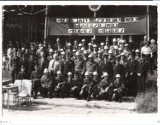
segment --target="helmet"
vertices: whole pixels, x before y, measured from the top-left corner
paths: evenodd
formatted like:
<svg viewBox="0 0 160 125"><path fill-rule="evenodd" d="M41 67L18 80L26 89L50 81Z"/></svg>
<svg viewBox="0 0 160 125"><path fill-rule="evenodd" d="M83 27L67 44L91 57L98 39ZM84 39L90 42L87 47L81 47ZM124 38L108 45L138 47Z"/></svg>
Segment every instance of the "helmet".
<svg viewBox="0 0 160 125"><path fill-rule="evenodd" d="M118 48L118 51L122 50L122 48Z"/></svg>
<svg viewBox="0 0 160 125"><path fill-rule="evenodd" d="M88 42L88 46L91 46L93 44L89 43Z"/></svg>
<svg viewBox="0 0 160 125"><path fill-rule="evenodd" d="M84 48L84 47L82 47L81 49L83 52Z"/></svg>
<svg viewBox="0 0 160 125"><path fill-rule="evenodd" d="M94 57L93 56L93 54L91 54L87 57L90 58Z"/></svg>
<svg viewBox="0 0 160 125"><path fill-rule="evenodd" d="M87 41L84 39L82 39L82 42Z"/></svg>
<svg viewBox="0 0 160 125"><path fill-rule="evenodd" d="M59 71L58 70L57 75L62 75L61 71Z"/></svg>
<svg viewBox="0 0 160 125"><path fill-rule="evenodd" d="M107 72L104 72L102 77L109 76Z"/></svg>
<svg viewBox="0 0 160 125"><path fill-rule="evenodd" d="M71 46L71 43L68 43L67 46Z"/></svg>
<svg viewBox="0 0 160 125"><path fill-rule="evenodd" d="M117 41L116 38L113 38L112 42L116 42Z"/></svg>
<svg viewBox="0 0 160 125"><path fill-rule="evenodd" d="M77 45L80 47L82 47L82 44L80 43Z"/></svg>
<svg viewBox="0 0 160 125"><path fill-rule="evenodd" d="M118 74L117 73L116 78L120 77L119 78L121 77L120 74Z"/></svg>
<svg viewBox="0 0 160 125"><path fill-rule="evenodd" d="M48 73L49 71L46 67L44 70L44 73Z"/></svg>
<svg viewBox="0 0 160 125"><path fill-rule="evenodd" d="M94 72L93 73L94 76L98 75L98 72L96 71Z"/></svg>
<svg viewBox="0 0 160 125"><path fill-rule="evenodd" d="M102 51L98 51L98 54L102 54Z"/></svg>
<svg viewBox="0 0 160 125"><path fill-rule="evenodd" d="M98 46L95 44L94 43L93 48L96 48Z"/></svg>
<svg viewBox="0 0 160 125"><path fill-rule="evenodd" d="M80 54L77 50L76 55L77 56L81 55Z"/></svg>
<svg viewBox="0 0 160 125"><path fill-rule="evenodd" d="M65 55L65 54L64 50L62 53L61 51L61 55Z"/></svg>
<svg viewBox="0 0 160 125"><path fill-rule="evenodd" d="M87 50L84 50L83 54L87 54Z"/></svg>
<svg viewBox="0 0 160 125"><path fill-rule="evenodd" d="M136 53L140 52L139 49L136 49L135 51Z"/></svg>
<svg viewBox="0 0 160 125"><path fill-rule="evenodd" d="M126 47L129 45L127 44L123 45Z"/></svg>
<svg viewBox="0 0 160 125"><path fill-rule="evenodd" d="M85 76L88 76L89 74L89 72L85 72Z"/></svg>
<svg viewBox="0 0 160 125"><path fill-rule="evenodd" d="M104 46L104 49L109 49L109 47L108 46Z"/></svg>
<svg viewBox="0 0 160 125"><path fill-rule="evenodd" d="M102 45L100 46L104 45L103 41L100 45Z"/></svg>
<svg viewBox="0 0 160 125"><path fill-rule="evenodd" d="M67 75L68 75L68 76L73 74L70 72L69 71Z"/></svg>
<svg viewBox="0 0 160 125"><path fill-rule="evenodd" d="M54 51L55 50L51 49L50 48L49 53L53 53Z"/></svg>
<svg viewBox="0 0 160 125"><path fill-rule="evenodd" d="M61 49L60 49L61 52L65 50Z"/></svg>
<svg viewBox="0 0 160 125"><path fill-rule="evenodd" d="M73 48L72 52L76 52L75 48L74 50Z"/></svg>
<svg viewBox="0 0 160 125"><path fill-rule="evenodd" d="M109 49L108 54L112 54L112 50L110 50Z"/></svg>

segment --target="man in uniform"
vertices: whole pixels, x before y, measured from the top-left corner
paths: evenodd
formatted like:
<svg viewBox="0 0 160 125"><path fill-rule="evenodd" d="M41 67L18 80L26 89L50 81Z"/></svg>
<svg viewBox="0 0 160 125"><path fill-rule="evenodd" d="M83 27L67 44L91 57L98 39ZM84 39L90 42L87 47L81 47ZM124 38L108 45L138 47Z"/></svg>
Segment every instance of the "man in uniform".
<svg viewBox="0 0 160 125"><path fill-rule="evenodd" d="M92 93L92 89L94 85L94 82L91 78L89 72L86 72L85 74L85 78L83 80L83 85L80 92L80 97L86 99L88 100L86 101L90 101L90 98Z"/></svg>
<svg viewBox="0 0 160 125"><path fill-rule="evenodd" d="M140 61L137 67L137 79L138 89L138 93L143 93L145 91L146 85L147 70L147 63L144 58L142 58L141 56Z"/></svg>
<svg viewBox="0 0 160 125"><path fill-rule="evenodd" d="M138 61L136 61L133 55L134 54L132 54L129 61L128 62L127 70L128 74L128 79L127 77L128 81L127 79L128 83L124 86L128 89L128 94L132 96L136 96L137 82L137 71Z"/></svg>
<svg viewBox="0 0 160 125"><path fill-rule="evenodd" d="M25 68L22 64L20 70L20 71L17 76L17 80L18 79L22 80L27 78L27 75L25 71Z"/></svg>
<svg viewBox="0 0 160 125"><path fill-rule="evenodd" d="M61 71L58 71L57 73L57 77L55 79L55 86L54 84L55 88L55 91L56 97L64 97L64 92L63 94L64 89L63 91L64 87L62 86L64 86L66 81L65 81L63 76L62 75Z"/></svg>
<svg viewBox="0 0 160 125"><path fill-rule="evenodd" d="M44 74L41 78L41 82L42 90L41 91L44 96L44 97L48 97L49 95L49 98L52 98L53 88L53 79L52 75L49 74L49 71L46 67L44 70Z"/></svg>
<svg viewBox="0 0 160 125"><path fill-rule="evenodd" d="M116 74L116 77L114 82L111 86L112 90L112 99L110 100L115 101L117 101L122 102L123 92L125 87L124 86L123 82L122 82L120 74Z"/></svg>
<svg viewBox="0 0 160 125"><path fill-rule="evenodd" d="M71 94L73 94L73 98L74 97L78 99L80 98L79 95L79 94L81 90L82 84L83 86L83 81L78 72L75 72L74 78L72 79L71 90Z"/></svg>
<svg viewBox="0 0 160 125"><path fill-rule="evenodd" d="M94 63L93 56L93 54L90 54L88 57L89 59L86 63L84 70L84 72L89 72L87 73L93 74L93 72L97 71L98 73L98 65L95 61Z"/></svg>
<svg viewBox="0 0 160 125"><path fill-rule="evenodd" d="M81 55L77 50L76 55L76 60L74 61L75 63L75 72L77 72L82 75L83 73L85 63L84 62L81 56Z"/></svg>
<svg viewBox="0 0 160 125"><path fill-rule="evenodd" d="M113 67L113 75L114 73L113 77L113 81L115 79L116 75L116 74L120 74L121 78L121 79L124 83L125 77L125 70L123 65L119 63L119 58L116 58L116 63Z"/></svg>
<svg viewBox="0 0 160 125"><path fill-rule="evenodd" d="M73 72L71 73L74 74L75 64L73 60L72 61L70 55L68 55L67 54L65 63L63 63L63 74L65 78L67 77L67 73L69 72Z"/></svg>
<svg viewBox="0 0 160 125"><path fill-rule="evenodd" d="M113 66L111 62L109 62L108 57L107 53L106 55L105 53L103 61L100 66L101 75L102 74L104 73L102 72L107 72L109 76L110 81L111 80L113 76Z"/></svg>
<svg viewBox="0 0 160 125"><path fill-rule="evenodd" d="M40 81L42 73L41 75L41 73L40 66L39 68L38 64L35 64L34 68L36 69L33 71L32 71L30 79L32 80L32 90L33 88L32 92L35 100L37 97L38 90L41 88L41 82Z"/></svg>
<svg viewBox="0 0 160 125"><path fill-rule="evenodd" d="M99 89L98 97L99 99L103 99L108 100L110 96L109 85L110 87L110 82L108 78L108 76L109 76L107 72L104 72L102 78L103 76L103 78L98 85L98 91Z"/></svg>

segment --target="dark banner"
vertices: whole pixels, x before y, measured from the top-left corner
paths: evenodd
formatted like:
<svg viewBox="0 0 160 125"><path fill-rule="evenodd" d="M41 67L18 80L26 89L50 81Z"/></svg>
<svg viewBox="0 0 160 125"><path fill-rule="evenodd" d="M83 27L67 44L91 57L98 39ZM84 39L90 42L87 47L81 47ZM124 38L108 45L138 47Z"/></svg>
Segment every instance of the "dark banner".
<svg viewBox="0 0 160 125"><path fill-rule="evenodd" d="M125 16L127 17L107 18L53 18L49 17L48 20L48 35L133 35L146 34L146 16Z"/></svg>

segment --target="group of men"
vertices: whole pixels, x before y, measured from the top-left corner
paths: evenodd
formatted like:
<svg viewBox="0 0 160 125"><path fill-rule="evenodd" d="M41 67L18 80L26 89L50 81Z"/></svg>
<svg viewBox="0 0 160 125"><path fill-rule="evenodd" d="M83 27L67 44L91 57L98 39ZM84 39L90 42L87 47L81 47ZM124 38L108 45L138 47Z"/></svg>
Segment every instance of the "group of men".
<svg viewBox="0 0 160 125"><path fill-rule="evenodd" d="M35 99L39 91L42 96L51 98L54 97L74 97L78 99L87 99L88 101L93 98L98 99L103 99L111 101L114 100L121 102L124 94L129 95L136 96L137 93L145 92L145 86L146 82L147 72L151 73L152 70L155 69L156 64L155 64L157 56L157 48L156 43L154 39L147 41L146 36L144 36L144 39L141 43L139 48L133 47L134 43L130 35L128 40L123 39L123 37L119 38L114 38L110 42L107 36L105 42L97 43L95 38L92 38L90 43L83 38L79 43L76 39L73 44L67 41L63 47L62 43L58 37L55 42L51 43L44 42L37 45L35 43L31 43L29 48L21 47L23 48L14 48L12 44L10 46L7 51L7 55L4 59L4 67L6 70L6 64L8 65L7 68L11 73L13 82L17 79L31 79L33 84L33 89L32 93Z"/></svg>

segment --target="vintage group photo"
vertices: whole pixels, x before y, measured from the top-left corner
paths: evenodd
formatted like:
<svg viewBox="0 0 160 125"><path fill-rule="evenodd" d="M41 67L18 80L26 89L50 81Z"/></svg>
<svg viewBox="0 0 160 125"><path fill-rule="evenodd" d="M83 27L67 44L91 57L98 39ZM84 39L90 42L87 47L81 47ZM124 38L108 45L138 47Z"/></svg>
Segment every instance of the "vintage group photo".
<svg viewBox="0 0 160 125"><path fill-rule="evenodd" d="M136 114L157 113L158 107L157 69L158 65L157 59L158 55L158 17L157 6L153 5L121 5L117 6L113 5L4 5L2 8L2 116L52 116L65 114L78 115L85 115L92 116L102 114L102 115L111 114Z"/></svg>

